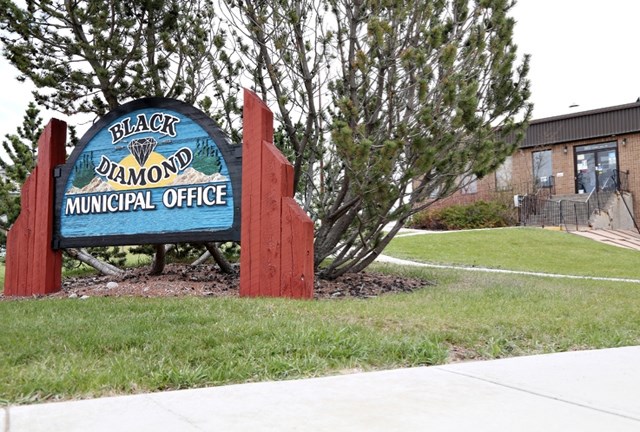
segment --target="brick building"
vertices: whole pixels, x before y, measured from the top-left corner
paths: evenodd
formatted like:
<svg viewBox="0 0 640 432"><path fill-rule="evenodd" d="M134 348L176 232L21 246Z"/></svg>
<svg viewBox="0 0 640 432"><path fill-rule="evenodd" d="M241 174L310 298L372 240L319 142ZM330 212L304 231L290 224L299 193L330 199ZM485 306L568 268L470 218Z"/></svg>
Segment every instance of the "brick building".
<svg viewBox="0 0 640 432"><path fill-rule="evenodd" d="M517 151L495 172L471 184L447 198L435 203L434 207L445 207L450 205L470 203L479 200L512 200L514 195L536 194L540 191L548 191L548 195L576 199L599 191L612 190L621 185L632 196L634 215L640 215L640 99L635 103L547 118L531 121L524 140Z"/></svg>

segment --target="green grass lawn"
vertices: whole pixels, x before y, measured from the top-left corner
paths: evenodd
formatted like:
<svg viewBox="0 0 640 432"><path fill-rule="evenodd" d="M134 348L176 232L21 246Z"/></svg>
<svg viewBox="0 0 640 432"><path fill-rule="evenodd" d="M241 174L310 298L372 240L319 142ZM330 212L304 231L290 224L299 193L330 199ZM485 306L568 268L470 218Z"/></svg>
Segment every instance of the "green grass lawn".
<svg viewBox="0 0 640 432"><path fill-rule="evenodd" d="M459 360L482 359L562 351L636 345L640 344L640 284L482 273L375 265L375 270L433 280L435 284L409 294L390 295L368 300L354 299L310 301L275 299L204 298L90 298L85 300L53 298L0 301L0 404L102 396L267 380L289 379L366 370L437 364ZM386 254L424 261L550 272L638 278L639 253L603 245L564 233L532 229L514 229L415 236L395 239Z"/></svg>
<svg viewBox="0 0 640 432"><path fill-rule="evenodd" d="M438 283L413 293L362 300L299 301L271 299L181 298L175 299L113 298L16 300L0 302L0 398L5 404L132 393L275 379L279 380L365 370L436 364L463 359L482 359L589 348L598 348L640 344L640 287L627 284L528 277L377 266L384 271L423 277Z"/></svg>
<svg viewBox="0 0 640 432"><path fill-rule="evenodd" d="M563 232L531 228L516 228L512 229L484 230L441 233L395 238L383 253L394 257L432 263L487 267L503 269L577 275L630 278L640 278L640 252L607 245Z"/></svg>

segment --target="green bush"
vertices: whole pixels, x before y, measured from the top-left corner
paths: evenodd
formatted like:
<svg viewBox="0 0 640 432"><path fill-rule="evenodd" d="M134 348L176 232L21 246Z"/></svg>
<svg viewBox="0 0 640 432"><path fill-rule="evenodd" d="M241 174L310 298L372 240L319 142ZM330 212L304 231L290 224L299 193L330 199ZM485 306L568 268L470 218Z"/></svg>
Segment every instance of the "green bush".
<svg viewBox="0 0 640 432"><path fill-rule="evenodd" d="M426 210L413 216L407 226L411 228L435 230L455 230L468 229L491 228L510 226L517 224L517 218L514 209L503 203L497 202L478 201L469 205L456 205L436 210Z"/></svg>

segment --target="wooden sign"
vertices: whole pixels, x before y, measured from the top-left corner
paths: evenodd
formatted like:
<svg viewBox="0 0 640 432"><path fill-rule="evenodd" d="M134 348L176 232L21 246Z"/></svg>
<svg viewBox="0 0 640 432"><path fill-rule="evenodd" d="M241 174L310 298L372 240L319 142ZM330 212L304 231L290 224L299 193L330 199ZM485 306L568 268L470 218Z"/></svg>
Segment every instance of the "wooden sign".
<svg viewBox="0 0 640 432"><path fill-rule="evenodd" d="M203 241L240 241L241 165L241 149L230 145L222 132L208 116L191 106L176 100L161 98L147 98L128 103L102 117L83 137L66 164L57 171L54 248L90 246Z"/></svg>
<svg viewBox="0 0 640 432"><path fill-rule="evenodd" d="M67 162L63 164L65 156L66 124L53 118L39 139L37 165L22 188L20 215L8 233L4 296L25 296L49 294L61 290L62 247L206 241L241 241L240 296L312 298L314 285L313 222L294 199L293 167L273 144L273 112L252 92L244 90L243 149L246 159L242 164L240 149L230 145L213 121L200 111L179 101L159 98L142 99L126 104L103 117L85 134Z"/></svg>

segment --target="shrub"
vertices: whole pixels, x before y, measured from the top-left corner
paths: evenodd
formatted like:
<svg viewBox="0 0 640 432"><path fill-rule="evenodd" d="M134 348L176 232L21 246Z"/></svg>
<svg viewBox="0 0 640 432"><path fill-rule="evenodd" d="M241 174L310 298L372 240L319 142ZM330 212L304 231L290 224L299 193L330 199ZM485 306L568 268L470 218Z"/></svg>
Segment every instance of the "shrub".
<svg viewBox="0 0 640 432"><path fill-rule="evenodd" d="M453 230L487 228L492 228L510 226L517 224L517 218L514 209L503 203L497 202L478 201L469 205L457 205L435 210L426 210L413 216L407 226L411 228L437 230Z"/></svg>

